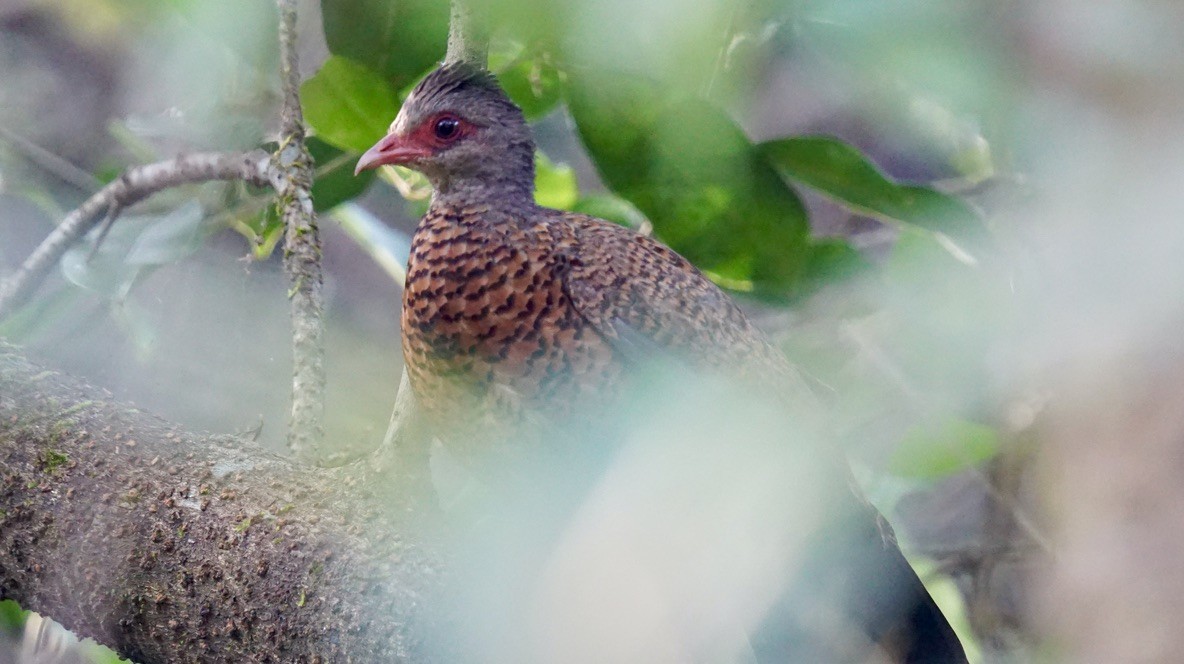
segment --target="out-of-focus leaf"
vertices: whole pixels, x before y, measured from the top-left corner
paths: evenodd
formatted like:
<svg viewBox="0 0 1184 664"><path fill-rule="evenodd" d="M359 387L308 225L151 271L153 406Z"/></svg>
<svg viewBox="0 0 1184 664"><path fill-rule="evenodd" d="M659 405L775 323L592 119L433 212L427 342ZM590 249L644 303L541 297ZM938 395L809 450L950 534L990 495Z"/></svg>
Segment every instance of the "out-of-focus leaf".
<svg viewBox="0 0 1184 664"><path fill-rule="evenodd" d="M571 209L579 197L575 174L571 167L564 164L554 164L541 152L536 151L535 161L536 171L534 200L541 206L565 210Z"/></svg>
<svg viewBox="0 0 1184 664"><path fill-rule="evenodd" d="M148 226L139 234L127 255L125 262L136 265L158 265L174 262L190 255L200 247L205 235L202 226L204 215L200 205L195 201L190 201L181 207L163 216Z"/></svg>
<svg viewBox="0 0 1184 664"><path fill-rule="evenodd" d="M395 89L404 87L443 57L448 34L449 3L436 0L320 0L326 41L331 53L363 64L381 76Z"/></svg>
<svg viewBox="0 0 1184 664"><path fill-rule="evenodd" d="M133 266L126 263L122 256L100 249L88 263L87 258L89 248L85 245L79 245L67 251L61 259L61 268L64 276L72 283L80 287L103 295L109 298L123 297L141 271L140 266Z"/></svg>
<svg viewBox="0 0 1184 664"><path fill-rule="evenodd" d="M925 187L896 183L886 177L856 149L836 139L827 137L793 137L763 143L759 149L784 176L817 190L856 212L887 220L911 224L945 234L955 239L976 244L982 241L985 231L984 226L970 207L958 199Z"/></svg>
<svg viewBox="0 0 1184 664"><path fill-rule="evenodd" d="M278 61L277 18L274 3L263 0L213 0L208 2L158 3L173 6L159 13L156 20L147 21L143 12L130 22L144 31L127 52L130 89L151 90L154 99L167 100L168 111L130 115L126 121L128 130L155 145L185 145L189 149L247 149L256 145L275 106L274 94L276 65ZM94 11L81 5L69 13L90 16ZM112 43L124 43L132 36L126 34Z"/></svg>
<svg viewBox="0 0 1184 664"><path fill-rule="evenodd" d="M590 74L568 79L568 102L581 137L603 178L613 191L632 202L651 220L659 237L724 284L744 284L763 296L781 297L798 287L810 256L806 213L799 199L732 121L720 110L695 98L667 95L652 82L619 74L604 77Z"/></svg>
<svg viewBox="0 0 1184 664"><path fill-rule="evenodd" d="M497 73L497 77L501 85L510 97L522 110L528 121L542 117L555 108L561 98L562 84L559 72L552 64L538 57L517 59L504 68L498 68L491 59L491 66Z"/></svg>
<svg viewBox="0 0 1184 664"><path fill-rule="evenodd" d="M581 197L572 207L573 211L614 222L636 230L644 227L648 222L644 214L628 201L612 194L599 194Z"/></svg>
<svg viewBox="0 0 1184 664"><path fill-rule="evenodd" d="M137 359L143 362L149 361L158 343L160 331L160 326L154 315L147 309L135 302L134 298L126 298L113 303L111 309L112 317L121 330L132 343Z"/></svg>
<svg viewBox="0 0 1184 664"><path fill-rule="evenodd" d="M936 479L950 475L980 463L992 457L998 452L1000 445L997 431L985 425L960 419L950 419L933 428L912 428L903 438L889 463L888 471L900 476L922 479Z"/></svg>
<svg viewBox="0 0 1184 664"><path fill-rule="evenodd" d="M80 642L80 648L92 664L132 664L132 662L119 657L116 653L108 648L97 643L90 639L86 639Z"/></svg>
<svg viewBox="0 0 1184 664"><path fill-rule="evenodd" d="M186 19L184 24L191 30L201 31L195 37L217 43L240 58L242 63L263 71L274 70L278 62L279 50L278 41L269 37L278 31L278 15L271 3L264 0L203 0L199 2L174 3L178 13Z"/></svg>
<svg viewBox="0 0 1184 664"><path fill-rule="evenodd" d="M86 260L86 254L90 250L83 244L67 251L62 258L62 273L71 283L110 298L123 297L131 287L136 277L140 275L140 267L123 263L123 257L99 250L90 261Z"/></svg>
<svg viewBox="0 0 1184 664"><path fill-rule="evenodd" d="M355 152L342 151L315 137L310 137L306 144L315 162L315 177L312 192L315 209L319 212L326 211L363 193L376 175L372 170L365 171L355 176L353 171L359 155Z"/></svg>
<svg viewBox="0 0 1184 664"><path fill-rule="evenodd" d="M924 321L923 325L901 325L897 333L883 339L885 352L908 371L909 382L914 388L930 394L956 394L968 400L990 399L980 363L967 362L965 358L982 358L991 354L999 331L1007 329L1018 335L1023 322L1016 317L1015 294L1006 274L965 260L935 233L911 226L904 226L880 274L879 284L883 287L881 305L886 314L901 321Z"/></svg>
<svg viewBox="0 0 1184 664"><path fill-rule="evenodd" d="M282 238L284 227L274 205L266 205L262 210L235 219L230 223L230 227L244 237L249 243L251 257L255 260L266 260L272 253Z"/></svg>
<svg viewBox="0 0 1184 664"><path fill-rule="evenodd" d="M9 635L14 636L19 635L24 625L28 612L23 610L15 601L9 600L0 600L0 628L6 631Z"/></svg>
<svg viewBox="0 0 1184 664"><path fill-rule="evenodd" d="M410 238L405 234L386 225L372 214L357 204L348 204L339 207L332 212L332 216L358 245L400 285L405 281L406 273L405 269L410 253Z"/></svg>
<svg viewBox="0 0 1184 664"><path fill-rule="evenodd" d="M319 71L300 87L305 118L323 141L344 150L363 152L384 136L399 107L394 89L380 75L360 64L339 56L331 56Z"/></svg>
<svg viewBox="0 0 1184 664"><path fill-rule="evenodd" d="M809 258L804 277L805 291L859 274L870 268L871 264L853 247L845 240L833 238L814 240L811 246Z"/></svg>
<svg viewBox="0 0 1184 664"><path fill-rule="evenodd" d="M64 276L74 284L112 299L123 299L144 269L151 266L173 262L189 255L199 247L203 238L202 224L203 216L201 207L194 201L164 215L123 216L116 220L97 252L90 256L94 240L93 236L86 242L75 245L64 254L60 264Z"/></svg>
<svg viewBox="0 0 1184 664"><path fill-rule="evenodd" d="M838 68L843 76L874 95L875 102L867 108L899 145L907 145L911 156L920 158L910 163L911 178L921 181L961 179L966 184L980 183L1008 165L997 163L996 144L1009 144L1008 127L1015 123L1015 100L1011 97L1007 48L998 41L1000 13L983 12L981 4L960 2L935 3L912 0L887 0L871 3L854 0L833 0L819 3L796 3L794 30L781 33L794 41L794 46L815 53Z"/></svg>

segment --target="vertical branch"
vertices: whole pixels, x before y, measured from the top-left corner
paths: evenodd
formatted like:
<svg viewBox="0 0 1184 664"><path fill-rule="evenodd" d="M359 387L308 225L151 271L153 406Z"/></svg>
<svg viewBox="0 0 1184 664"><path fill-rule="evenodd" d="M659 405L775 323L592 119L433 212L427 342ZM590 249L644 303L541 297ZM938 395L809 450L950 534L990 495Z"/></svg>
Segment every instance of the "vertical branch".
<svg viewBox="0 0 1184 664"><path fill-rule="evenodd" d="M304 129L299 96L299 76L296 47L296 0L278 0L280 16L279 31L283 96L281 119L280 147L274 156L279 211L285 226L284 268L288 277L293 337L293 381L292 406L289 423L288 444L292 451L307 458L317 451L322 441L325 379L323 341L323 305L320 238L310 192L312 184L312 160L304 141Z"/></svg>
<svg viewBox="0 0 1184 664"><path fill-rule="evenodd" d="M474 19L473 10L462 0L452 0L449 35L445 63L466 62L486 67L488 54L488 38L479 21Z"/></svg>

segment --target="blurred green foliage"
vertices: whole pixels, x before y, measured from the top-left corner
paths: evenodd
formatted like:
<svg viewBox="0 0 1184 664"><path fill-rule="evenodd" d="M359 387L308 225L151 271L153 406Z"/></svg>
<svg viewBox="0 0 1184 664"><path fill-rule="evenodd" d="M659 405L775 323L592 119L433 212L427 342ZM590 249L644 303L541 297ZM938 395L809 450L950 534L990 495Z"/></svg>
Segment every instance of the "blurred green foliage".
<svg viewBox="0 0 1184 664"><path fill-rule="evenodd" d="M939 232L959 240L981 240L984 228L973 210L958 200L925 187L893 182L850 146L826 137L788 137L754 146L718 101L721 93L750 89L753 70L773 55L773 36L790 21L792 8L780 3L735 3L712 0L690 10L670 1L627 7L618 2L577 3L536 0L473 5L495 28L489 66L530 119L539 119L562 105L567 109L588 154L610 192L652 222L655 234L698 265L723 286L779 301L803 296L832 278L861 272L868 264L840 238L811 239L806 210L790 183L815 189L856 213ZM382 137L396 110L395 93L435 65L430 61L412 76L407 69L393 70L387 51L404 47L412 64L426 49L409 43L440 36L438 8L416 2L322 0L331 57L302 90L306 116L318 136L340 149L361 152ZM553 188L567 183L546 167L539 169L539 201L561 208L575 205L580 193L552 196ZM622 206L598 194L580 207L627 221ZM364 4L378 26L340 20ZM436 26L415 36L406 26ZM611 49L592 50L592 43L613 44ZM404 27L394 27L387 21L398 15Z"/></svg>
<svg viewBox="0 0 1184 664"><path fill-rule="evenodd" d="M333 55L356 61L378 75L396 90L413 81L442 58L447 40L449 13L448 3L437 0L329 0L321 3L325 40ZM386 118L388 124L393 115Z"/></svg>
<svg viewBox="0 0 1184 664"><path fill-rule="evenodd" d="M915 426L907 433L896 450L889 464L889 470L899 476L923 479L937 479L974 466L994 456L999 450L1000 445L999 436L993 428L982 424L954 418L930 427Z"/></svg>
<svg viewBox="0 0 1184 664"><path fill-rule="evenodd" d="M726 282L769 295L793 292L800 281L810 251L806 211L795 193L756 152L751 143L725 113L707 102L659 89L652 82L626 75L603 76L569 80L567 101L582 140L608 187L637 206L653 223L657 235L697 265Z"/></svg>
<svg viewBox="0 0 1184 664"><path fill-rule="evenodd" d="M815 52L840 74L864 77L877 95L869 105L893 118L942 163L975 182L995 171L992 132L1001 132L1002 70L978 29L988 3L923 0L768 0L631 1L621 0L473 0L474 9L493 26L489 66L529 120L570 127L606 189L578 181L575 169L538 153L536 201L652 231L723 286L771 302L793 302L859 274L888 294L875 304L902 324L879 337L882 354L905 368L919 393L956 393L961 401L926 403L900 435L888 469L906 479L926 483L981 463L999 452L1004 439L973 407L989 401L980 361L988 352L987 330L998 330L1007 317L1006 294L975 269L991 244L988 229L972 205L932 187L896 181L857 148L829 136L778 136L758 143L742 129L765 73L790 51ZM90 0L88 20L102 22L101 30L133 31L146 80L180 113L116 119L109 130L121 149L99 161L98 177L105 182L130 163L168 156L177 150L265 145L277 97L274 4L268 0ZM320 0L328 58L301 87L303 111L313 134L307 144L316 164L314 205L345 225L350 236L396 276L408 246L351 204L373 184L397 187L417 213L424 206L422 182L397 171L352 175L357 156L385 134L407 89L435 66L445 52L449 4L440 0ZM232 227L247 239L255 259L269 257L284 232L264 193L233 185L215 185L120 219L93 258L88 245L76 247L61 263L68 281L115 304L110 310L139 348L151 348L154 333L150 314L126 296L153 267L183 259L219 228ZM869 255L842 237L814 237L804 197L817 192L853 214L889 223L899 235L886 255ZM77 305L77 294L59 291L3 322L0 332L16 338ZM833 375L851 358L828 328L818 342ZM0 624L16 625L20 610L0 602ZM843 388L867 378L834 381Z"/></svg>
<svg viewBox="0 0 1184 664"><path fill-rule="evenodd" d="M821 192L853 211L890 222L909 224L948 235L968 242L982 243L985 229L975 212L961 200L926 187L899 184L887 178L865 157L852 147L832 137L808 136L787 138L766 142L760 146L761 152L785 177Z"/></svg>
<svg viewBox="0 0 1184 664"><path fill-rule="evenodd" d="M27 612L21 609L17 603L11 600L0 600L0 628L11 636L15 636L19 634L25 623Z"/></svg>

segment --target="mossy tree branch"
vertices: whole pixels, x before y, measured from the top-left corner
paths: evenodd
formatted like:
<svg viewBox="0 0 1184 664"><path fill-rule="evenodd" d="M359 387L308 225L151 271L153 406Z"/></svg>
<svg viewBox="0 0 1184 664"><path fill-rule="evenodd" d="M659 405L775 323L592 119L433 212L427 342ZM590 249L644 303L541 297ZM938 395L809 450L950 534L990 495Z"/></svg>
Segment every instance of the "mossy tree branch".
<svg viewBox="0 0 1184 664"><path fill-rule="evenodd" d="M297 0L278 0L281 75L283 92L280 144L273 161L280 174L275 183L279 197L278 206L285 228L284 268L288 278L293 340L293 384L288 436L289 448L303 458L314 458L320 453L324 435L323 425L325 384L322 273L320 235L311 195L313 179L313 160L305 144L305 133L299 95L300 81L296 46Z"/></svg>
<svg viewBox="0 0 1184 664"><path fill-rule="evenodd" d="M475 16L472 8L463 0L452 0L449 33L445 63L466 62L485 67L488 59L488 35L482 22Z"/></svg>
<svg viewBox="0 0 1184 664"><path fill-rule="evenodd" d="M0 343L0 596L42 613L138 662L315 661L425 661L436 657L419 651L428 618L421 612L441 567L434 554L409 533L419 514L413 504L383 493L395 480L360 466L329 470L297 467L239 438L195 435L135 408L110 400L110 395L29 363L17 349Z"/></svg>

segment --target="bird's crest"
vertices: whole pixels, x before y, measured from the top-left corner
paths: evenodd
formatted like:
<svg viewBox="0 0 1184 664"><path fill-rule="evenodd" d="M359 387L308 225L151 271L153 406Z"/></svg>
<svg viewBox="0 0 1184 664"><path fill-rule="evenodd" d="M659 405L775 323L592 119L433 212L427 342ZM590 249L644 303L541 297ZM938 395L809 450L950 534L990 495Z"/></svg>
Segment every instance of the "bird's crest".
<svg viewBox="0 0 1184 664"><path fill-rule="evenodd" d="M462 61L443 65L426 76L413 90L410 95L418 104L427 104L442 96L457 92L466 88L476 88L501 93L501 89L494 75L487 70L476 65Z"/></svg>

